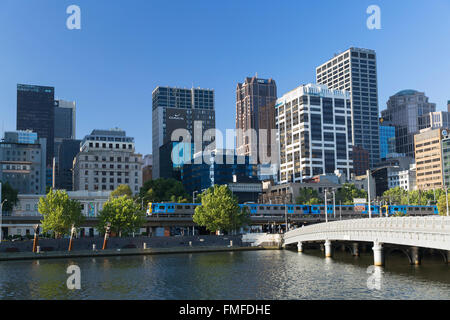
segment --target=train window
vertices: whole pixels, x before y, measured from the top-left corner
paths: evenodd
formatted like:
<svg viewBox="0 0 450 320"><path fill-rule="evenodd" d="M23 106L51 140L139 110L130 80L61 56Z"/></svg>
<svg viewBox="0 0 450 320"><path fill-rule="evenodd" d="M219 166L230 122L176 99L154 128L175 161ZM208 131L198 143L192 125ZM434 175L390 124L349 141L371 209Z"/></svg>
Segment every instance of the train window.
<svg viewBox="0 0 450 320"><path fill-rule="evenodd" d="M432 211L432 208L430 207L426 209L429 211Z"/></svg>
<svg viewBox="0 0 450 320"><path fill-rule="evenodd" d="M320 207L320 210L324 210L324 207Z"/></svg>
<svg viewBox="0 0 450 320"><path fill-rule="evenodd" d="M273 207L273 210L278 210L278 207Z"/></svg>
<svg viewBox="0 0 450 320"><path fill-rule="evenodd" d="M414 208L416 212L417 211L420 209L417 207Z"/></svg>
<svg viewBox="0 0 450 320"><path fill-rule="evenodd" d="M295 210L301 210L301 207L295 207Z"/></svg>
<svg viewBox="0 0 450 320"><path fill-rule="evenodd" d="M190 209L190 206L187 205L186 207L185 205L185 209Z"/></svg>

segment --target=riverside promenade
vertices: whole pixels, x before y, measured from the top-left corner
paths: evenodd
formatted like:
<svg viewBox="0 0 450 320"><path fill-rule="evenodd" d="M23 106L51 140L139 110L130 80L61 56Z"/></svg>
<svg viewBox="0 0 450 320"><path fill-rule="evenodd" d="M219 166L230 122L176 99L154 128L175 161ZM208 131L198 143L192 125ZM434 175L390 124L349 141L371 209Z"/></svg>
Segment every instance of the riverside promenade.
<svg viewBox="0 0 450 320"><path fill-rule="evenodd" d="M0 261L23 260L69 258L114 256L147 255L185 253L236 251L279 249L279 246L253 246L249 243L243 242L241 236L208 236L166 237L141 237L119 238L110 238L108 241L107 249L101 250L103 242L103 237L74 239L72 251L68 252L69 239L43 239L39 241L40 253L32 253L32 247L33 241L2 242L0 245Z"/></svg>

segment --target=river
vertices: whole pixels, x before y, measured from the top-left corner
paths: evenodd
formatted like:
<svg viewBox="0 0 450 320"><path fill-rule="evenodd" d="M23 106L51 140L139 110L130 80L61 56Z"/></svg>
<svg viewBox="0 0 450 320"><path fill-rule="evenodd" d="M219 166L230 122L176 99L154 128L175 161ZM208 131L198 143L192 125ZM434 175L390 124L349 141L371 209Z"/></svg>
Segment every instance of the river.
<svg viewBox="0 0 450 320"><path fill-rule="evenodd" d="M393 255L386 258L386 267L373 274L372 254L367 253L358 258L353 257L348 253L336 252L333 259L325 259L319 250L300 254L294 251L282 250L257 251L135 256L0 262L0 299L190 299L194 300L215 299L375 299L450 299L450 270L440 257L426 257L421 266L410 266L406 256ZM67 267L73 264L79 265L81 272L81 290L68 290L66 283L67 279L70 275L66 273Z"/></svg>

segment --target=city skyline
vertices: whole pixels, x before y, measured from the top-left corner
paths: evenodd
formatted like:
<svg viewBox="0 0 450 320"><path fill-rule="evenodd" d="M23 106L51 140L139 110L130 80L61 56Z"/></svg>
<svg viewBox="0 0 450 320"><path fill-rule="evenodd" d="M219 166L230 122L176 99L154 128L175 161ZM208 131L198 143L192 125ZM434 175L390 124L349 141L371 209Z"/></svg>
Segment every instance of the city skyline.
<svg viewBox="0 0 450 320"><path fill-rule="evenodd" d="M252 5L235 2L211 4L210 12L204 9L205 2L177 5L185 9L174 11L172 19L180 21L172 25L165 21L168 7L174 5L140 2L137 6L123 8L116 4L101 2L93 4L86 1L78 1L83 17L81 30L72 31L65 28L67 3L57 4L44 3L40 5L29 3L29 11L12 1L6 1L0 14L0 28L15 31L1 35L6 50L0 54L4 63L4 75L1 79L0 106L3 117L0 123L2 132L15 130L16 116L16 85L20 83L55 87L55 99L75 101L77 105L77 139L81 138L95 128L107 129L119 127L135 138L137 152L144 154L152 153L151 122L151 92L158 86L191 87L212 88L215 93L216 117L222 120L216 124L219 130L235 128L235 87L242 79L257 74L261 78L273 78L277 83L279 97L298 85L315 82L315 68L334 54L355 46L377 51L379 94L379 109L384 111L388 98L403 89L414 89L425 93L437 106L437 111L444 110L450 97L443 75L450 71L446 57L450 44L437 40L447 38L450 23L444 17L450 5L443 1L436 1L433 8L422 3L406 6L402 2L393 4L380 0L382 30L369 30L366 26L368 1L355 2L355 6L342 8L338 4L326 2L326 10L320 10L325 5L291 3L285 6L265 2L251 14ZM230 16L247 19L246 23L259 22L265 36L274 37L273 50L267 49L267 44L259 41L264 36L257 34L250 40L243 36L233 37L241 25L222 29ZM177 33L182 23L209 41L187 41L183 33ZM274 19L282 17L308 22L311 32L292 22L274 23ZM176 44L165 43L166 49L159 48L158 43L175 34L179 40ZM327 37L331 26L339 24L342 35ZM395 24L395 18L401 15L411 17L411 24ZM257 52L244 58L237 52L233 52L238 48ZM37 17L47 21L33 30ZM292 50L281 50L280 43L287 43ZM123 14L123 23L114 24L115 19L121 19ZM427 25L413 22L427 19ZM317 43L314 38L327 39L322 43ZM156 41L142 41L138 36ZM191 53L185 48L198 48ZM204 62L202 68L198 68L200 60ZM30 51L34 46L40 50ZM199 16L205 19L196 22ZM419 43L412 39L422 39ZM224 44L229 49L224 52Z"/></svg>

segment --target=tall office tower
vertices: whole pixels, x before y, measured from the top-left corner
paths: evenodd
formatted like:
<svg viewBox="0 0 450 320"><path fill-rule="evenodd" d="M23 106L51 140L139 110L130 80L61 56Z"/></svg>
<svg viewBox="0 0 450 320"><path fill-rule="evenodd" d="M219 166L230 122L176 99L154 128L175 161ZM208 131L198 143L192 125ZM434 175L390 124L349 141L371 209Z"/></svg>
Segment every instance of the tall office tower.
<svg viewBox="0 0 450 320"><path fill-rule="evenodd" d="M387 109L382 111L381 115L384 120L389 122L396 127L396 152L406 154L404 155L414 157L414 135L420 132L419 119L421 116L436 110L436 104L432 103L429 103L428 99L423 92L419 92L415 90L403 90L390 97L387 103Z"/></svg>
<svg viewBox="0 0 450 320"><path fill-rule="evenodd" d="M366 149L369 153L370 166L373 167L380 159L378 117L379 112L378 103L377 71L376 54L374 50L355 48L353 47L333 57L333 58L316 68L316 80L318 84L325 84L331 89L347 90L351 93L352 119L352 135L353 145Z"/></svg>
<svg viewBox="0 0 450 320"><path fill-rule="evenodd" d="M76 103L71 101L59 100L54 100L54 150L55 166L53 171L54 183L55 187L61 189L71 190L72 183L72 179L68 180L68 175L67 170L68 166L72 167L72 162L75 156L79 151L80 140L75 140L76 132ZM59 168L61 164L64 168ZM63 143L66 145L62 148ZM75 154L75 150L79 149ZM66 154L62 154L62 152L66 152Z"/></svg>
<svg viewBox="0 0 450 320"><path fill-rule="evenodd" d="M214 90L197 88L185 89L170 87L163 87L157 86L152 93L152 141L153 169L152 173L153 179L161 178L160 165L160 147L171 141L172 133L177 129L186 129L191 135L192 142L194 142L194 133L196 132L202 136L206 130L215 129ZM203 143L202 147L212 143L207 141ZM197 128L193 129L197 123Z"/></svg>
<svg viewBox="0 0 450 320"><path fill-rule="evenodd" d="M46 164L51 167L54 155L54 147L53 143L54 139L54 88L50 87L32 85L18 84L17 87L17 130L31 130L37 133L39 138L47 138Z"/></svg>
<svg viewBox="0 0 450 320"><path fill-rule="evenodd" d="M274 103L277 98L277 87L274 79L261 79L255 76L251 78L247 77L243 83L238 83L236 90L236 129L241 129L243 134L238 134L236 140L236 146L237 154L242 155L248 155L257 160L259 164L263 160L259 158L259 150L262 143L270 147L270 130L275 128L275 112ZM259 129L263 129L268 130L267 141L260 141L265 139L259 136ZM245 135L245 132L250 129L256 130L257 136ZM268 150L268 154L270 157L270 150Z"/></svg>
<svg viewBox="0 0 450 320"><path fill-rule="evenodd" d="M59 100L55 100L54 105L55 109L54 114L54 133L55 141L66 139L76 139L76 103L71 101Z"/></svg>
<svg viewBox="0 0 450 320"><path fill-rule="evenodd" d="M95 191L106 191L115 190L120 184L126 184L130 186L131 190L134 194L138 193L142 184L142 154L135 154L134 138L126 136L125 131L116 128L109 130L93 130L91 134L86 136L81 143L80 151L75 158L73 164L73 183L74 191L80 190Z"/></svg>
<svg viewBox="0 0 450 320"><path fill-rule="evenodd" d="M16 131L14 132L5 132L3 141L0 142L0 181L7 182L21 194L41 194L45 193L46 187L45 175L46 175L46 138L38 138L37 134L31 131Z"/></svg>
<svg viewBox="0 0 450 320"><path fill-rule="evenodd" d="M277 100L276 109L276 122L278 130L278 136L280 147L280 183L297 182L303 182L303 178L309 178L316 175L332 173L339 169L349 178L353 170L353 162L350 157L352 147L350 126L351 114L350 94L343 90L330 90L324 85L307 84L299 87L287 93Z"/></svg>

